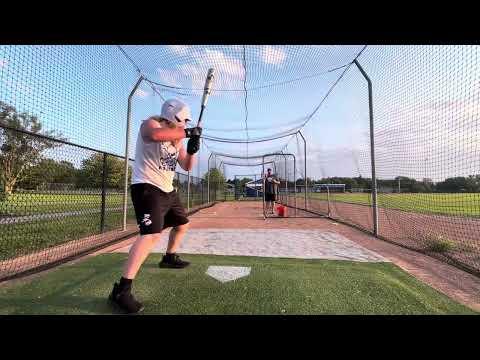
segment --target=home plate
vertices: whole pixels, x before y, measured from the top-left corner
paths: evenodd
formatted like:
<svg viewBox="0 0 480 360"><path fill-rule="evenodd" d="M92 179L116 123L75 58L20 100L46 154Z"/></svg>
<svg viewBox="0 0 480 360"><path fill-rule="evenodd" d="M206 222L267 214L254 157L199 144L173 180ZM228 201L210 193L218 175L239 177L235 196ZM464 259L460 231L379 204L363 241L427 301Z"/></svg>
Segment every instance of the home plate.
<svg viewBox="0 0 480 360"><path fill-rule="evenodd" d="M206 274L219 281L224 283L248 276L250 274L251 268L249 267L222 266L209 266L206 272Z"/></svg>

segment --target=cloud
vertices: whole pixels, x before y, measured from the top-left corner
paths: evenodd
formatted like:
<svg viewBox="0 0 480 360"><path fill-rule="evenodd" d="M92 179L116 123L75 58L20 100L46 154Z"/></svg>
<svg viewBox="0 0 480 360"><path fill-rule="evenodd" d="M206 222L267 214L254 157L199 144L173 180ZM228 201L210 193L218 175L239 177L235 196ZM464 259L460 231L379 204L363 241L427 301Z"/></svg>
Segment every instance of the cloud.
<svg viewBox="0 0 480 360"><path fill-rule="evenodd" d="M262 60L267 64L279 65L279 64L283 63L286 57L286 53L285 52L282 48L270 46L265 46L262 50Z"/></svg>
<svg viewBox="0 0 480 360"><path fill-rule="evenodd" d="M149 97L147 96L151 95L150 93L146 91L141 89L137 89L137 91L135 93L135 97L142 98Z"/></svg>
<svg viewBox="0 0 480 360"><path fill-rule="evenodd" d="M221 95L226 96L227 95L235 96L236 93L215 92L215 89L242 89L244 74L244 70L242 61L219 50L205 48L193 53L188 58L188 62L184 62L171 69L157 69L160 79L167 85L187 88L200 89L192 93L201 95L208 69L212 67L215 69L215 79L212 92L212 96Z"/></svg>
<svg viewBox="0 0 480 360"><path fill-rule="evenodd" d="M181 68L184 73L190 74L196 76L200 82L200 87L203 87L208 68L214 67L216 72L216 82L219 88L230 88L234 87L233 83L243 80L244 74L244 69L242 61L227 55L224 52L217 50L206 49L202 52L193 55L194 62L183 66Z"/></svg>
<svg viewBox="0 0 480 360"><path fill-rule="evenodd" d="M286 57L286 53L285 50L279 47L266 46L263 50L263 58L264 62L271 64L278 64L276 65L283 63Z"/></svg>
<svg viewBox="0 0 480 360"><path fill-rule="evenodd" d="M179 74L178 71L173 70L169 69L157 68L157 71L159 75L160 81L166 85L177 87L181 87L181 85L178 81Z"/></svg>
<svg viewBox="0 0 480 360"><path fill-rule="evenodd" d="M403 175L420 179L424 177L429 177L435 181L454 176L464 176L478 172L478 164L474 159L478 159L479 151L477 146L478 130L479 104L474 95L466 98L430 101L424 103L380 109L375 132L377 173L380 178L391 178L398 175Z"/></svg>
<svg viewBox="0 0 480 360"><path fill-rule="evenodd" d="M167 45L167 47L175 53L178 54L183 55L187 54L191 46L185 45Z"/></svg>
<svg viewBox="0 0 480 360"><path fill-rule="evenodd" d="M244 72L243 63L239 59L235 59L226 55L222 51L216 50L211 50L207 49L205 52L205 57L200 60L205 60L209 63L213 63L218 64L220 69L224 70L225 73L231 76L239 78L243 78Z"/></svg>

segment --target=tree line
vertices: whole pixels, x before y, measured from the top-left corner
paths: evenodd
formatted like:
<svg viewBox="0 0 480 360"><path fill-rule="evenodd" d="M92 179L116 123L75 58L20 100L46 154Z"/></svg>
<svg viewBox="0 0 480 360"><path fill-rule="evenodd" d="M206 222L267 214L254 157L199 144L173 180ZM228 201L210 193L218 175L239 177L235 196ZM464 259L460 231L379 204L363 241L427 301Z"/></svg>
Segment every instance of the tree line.
<svg viewBox="0 0 480 360"><path fill-rule="evenodd" d="M403 176L398 176L391 180L377 179L377 189L380 191L413 193L431 193L435 192L442 193L473 193L480 192L480 175L472 175L465 177L455 177L447 178L443 181L435 182L427 178L420 180ZM315 184L345 184L345 191L349 192L356 191L360 191L371 192L371 178L360 177L330 177L317 179L307 178L307 183L309 187ZM245 177L241 179L237 177L237 186L244 187L246 183L255 180L251 178ZM302 178L297 178L296 185L300 187L305 185L305 180ZM295 185L293 181L288 181L288 187L291 188ZM227 183L235 184L234 180L228 179Z"/></svg>
<svg viewBox="0 0 480 360"><path fill-rule="evenodd" d="M471 193L480 192L480 175L472 175L465 177L455 177L447 178L443 181L435 182L427 178L420 180L403 176L398 176L391 180L377 179L377 189L381 191L416 193L431 193L435 192L444 193ZM307 178L309 184L345 184L345 191L353 191L363 189L370 191L371 187L371 178L364 178L360 176L358 177L338 177L322 178L318 180L314 180ZM304 185L304 180L298 178L297 185Z"/></svg>
<svg viewBox="0 0 480 360"><path fill-rule="evenodd" d="M3 197L12 193L15 189L34 190L48 187L52 184L67 185L71 188L100 188L103 182L104 158L103 153L94 153L81 161L81 165L77 169L72 162L65 160L56 160L46 154L58 154L60 159L66 151L60 148L65 145L60 141L53 140L65 140L61 133L53 131L45 131L38 117L24 112L20 112L14 107L0 100L0 191ZM122 188L124 181L124 160L110 155L105 157L105 187L110 188ZM81 156L80 153L71 152L72 156Z"/></svg>
<svg viewBox="0 0 480 360"><path fill-rule="evenodd" d="M29 168L24 178L16 184L16 188L26 190L44 190L52 189L52 185L56 184L60 185L57 189L88 189L101 188L104 180L106 189L123 189L124 183L124 162L122 159L107 155L105 159L105 175L103 174L104 166L104 160L103 153L95 153L82 161L80 167L76 168L71 162L63 160L59 161L50 158L42 159L35 165ZM131 178L131 168L129 174L129 181Z"/></svg>

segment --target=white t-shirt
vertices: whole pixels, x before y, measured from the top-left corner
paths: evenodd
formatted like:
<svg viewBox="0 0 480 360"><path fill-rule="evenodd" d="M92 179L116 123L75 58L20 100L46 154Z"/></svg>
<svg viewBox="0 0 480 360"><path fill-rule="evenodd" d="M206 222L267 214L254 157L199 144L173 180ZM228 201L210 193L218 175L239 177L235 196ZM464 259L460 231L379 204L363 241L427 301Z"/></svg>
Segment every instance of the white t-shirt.
<svg viewBox="0 0 480 360"><path fill-rule="evenodd" d="M132 184L147 183L157 187L163 191L168 193L174 191L173 182L179 151L170 141L166 142L144 142L141 132L139 130L136 143L135 162L132 175Z"/></svg>

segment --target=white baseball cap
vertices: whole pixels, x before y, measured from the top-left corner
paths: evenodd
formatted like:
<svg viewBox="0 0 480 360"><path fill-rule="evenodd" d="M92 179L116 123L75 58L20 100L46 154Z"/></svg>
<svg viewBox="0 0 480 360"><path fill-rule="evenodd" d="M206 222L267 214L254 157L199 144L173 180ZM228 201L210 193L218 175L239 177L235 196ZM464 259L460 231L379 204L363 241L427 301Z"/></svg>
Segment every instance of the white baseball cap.
<svg viewBox="0 0 480 360"><path fill-rule="evenodd" d="M191 115L189 106L180 100L176 99L170 99L166 101L162 106L161 113L161 117L169 121L186 126L186 122L191 121Z"/></svg>

